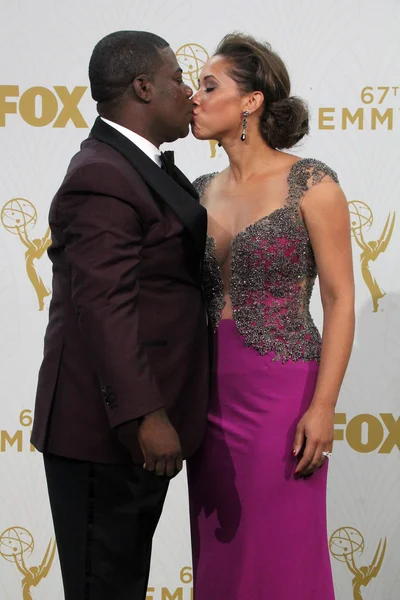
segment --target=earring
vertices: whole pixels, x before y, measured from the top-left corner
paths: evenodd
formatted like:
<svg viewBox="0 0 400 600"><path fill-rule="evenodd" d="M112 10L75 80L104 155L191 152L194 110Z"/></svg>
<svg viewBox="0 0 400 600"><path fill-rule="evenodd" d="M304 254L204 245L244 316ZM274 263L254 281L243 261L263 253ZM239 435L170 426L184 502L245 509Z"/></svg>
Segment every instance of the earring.
<svg viewBox="0 0 400 600"><path fill-rule="evenodd" d="M241 141L245 141L246 140L247 126L247 119L249 115L249 113L248 111L244 111L243 114L243 129L241 137Z"/></svg>

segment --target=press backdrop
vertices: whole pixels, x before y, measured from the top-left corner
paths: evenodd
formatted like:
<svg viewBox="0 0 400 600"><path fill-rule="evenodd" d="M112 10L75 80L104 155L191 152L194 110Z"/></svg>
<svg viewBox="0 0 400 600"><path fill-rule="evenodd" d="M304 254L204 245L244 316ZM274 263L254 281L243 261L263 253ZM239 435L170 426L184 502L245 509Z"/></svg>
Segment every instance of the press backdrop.
<svg viewBox="0 0 400 600"><path fill-rule="evenodd" d="M400 592L400 430L399 407L400 373L400 171L399 148L400 116L400 0L234 0L146 0L67 0L0 0L0 212L0 600L62 600L63 594L41 458L29 445L36 382L51 295L51 271L46 251L50 239L47 222L49 205L69 162L96 116L88 88L87 65L94 44L105 35L118 29L144 29L165 37L177 53L187 80L195 86L201 67L225 33L239 29L269 41L288 64L295 92L309 101L312 115L312 134L295 153L324 161L337 171L352 211L353 243L356 286L357 327L354 351L337 408L335 442L329 481L329 538L338 600L398 600ZM192 593L186 482L184 473L174 481L155 541L148 600L190 600ZM227 160L222 148L189 138L173 144L177 162L190 178L225 167ZM311 309L319 325L322 317L317 287ZM290 530L281 532L291 545Z"/></svg>

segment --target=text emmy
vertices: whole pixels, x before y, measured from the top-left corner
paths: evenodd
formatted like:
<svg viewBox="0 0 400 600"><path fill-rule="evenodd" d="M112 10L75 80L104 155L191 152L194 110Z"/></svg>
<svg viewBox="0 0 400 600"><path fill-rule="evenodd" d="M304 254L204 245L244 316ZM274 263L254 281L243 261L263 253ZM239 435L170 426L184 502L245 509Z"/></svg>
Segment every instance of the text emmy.
<svg viewBox="0 0 400 600"><path fill-rule="evenodd" d="M162 587L159 595L155 587L148 587L147 591L146 600L193 600L193 590L192 586L188 587L193 581L192 568L190 567L183 567L180 572L180 582L185 586L179 586L172 592L166 587Z"/></svg>
<svg viewBox="0 0 400 600"><path fill-rule="evenodd" d="M33 127L44 127L52 124L52 128L65 128L70 120L76 128L87 128L88 126L80 111L78 106L87 89L87 86L76 86L70 92L66 86L54 86L53 90L40 86L34 86L21 93L19 85L1 85L0 90L0 127L4 127L10 122L6 115L20 115L24 122Z"/></svg>
<svg viewBox="0 0 400 600"><path fill-rule="evenodd" d="M318 126L320 130L330 131L339 129L344 130L354 129L361 130L370 130L372 131L385 128L389 131L393 130L397 120L398 114L398 108L393 106L387 106L391 101L395 102L400 96L400 86L365 86L361 91L361 103L365 106L354 108L347 107L341 108L324 106L319 108L318 119ZM370 106L374 104L379 106Z"/></svg>
<svg viewBox="0 0 400 600"><path fill-rule="evenodd" d="M24 451L26 449L30 452L35 452L35 449L30 442L31 432L31 427L33 422L32 415L32 411L28 409L21 411L19 418L19 422L23 429L19 429L13 433L6 430L0 430L0 452L3 453L12 448L19 453Z"/></svg>

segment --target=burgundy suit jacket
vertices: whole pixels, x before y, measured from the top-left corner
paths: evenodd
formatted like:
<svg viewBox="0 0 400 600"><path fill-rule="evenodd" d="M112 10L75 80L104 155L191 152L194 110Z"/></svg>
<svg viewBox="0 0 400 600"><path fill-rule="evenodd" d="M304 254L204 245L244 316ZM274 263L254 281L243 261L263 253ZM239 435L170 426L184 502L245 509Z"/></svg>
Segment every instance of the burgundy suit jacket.
<svg viewBox="0 0 400 600"><path fill-rule="evenodd" d="M209 387L209 346L205 307L201 286L201 273L206 235L206 213L190 183L177 168L173 168L172 178L123 135L98 118L91 133L71 162L64 180L51 204L50 219L52 242L48 252L53 268L53 292L44 344L44 357L39 373L32 438L33 445L40 451L76 459L108 463L127 463L133 460L116 438L116 427L163 407L180 436L184 457L191 456L201 443L205 426ZM142 463L143 458L138 442L135 462Z"/></svg>

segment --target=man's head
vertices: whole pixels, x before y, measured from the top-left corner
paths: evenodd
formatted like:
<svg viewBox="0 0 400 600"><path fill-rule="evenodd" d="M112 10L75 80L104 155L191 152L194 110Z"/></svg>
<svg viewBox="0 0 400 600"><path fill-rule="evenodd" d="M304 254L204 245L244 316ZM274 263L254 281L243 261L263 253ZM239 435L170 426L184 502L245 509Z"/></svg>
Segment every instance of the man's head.
<svg viewBox="0 0 400 600"><path fill-rule="evenodd" d="M177 62L175 55L166 41L154 34L140 31L119 31L111 34L102 39L95 47L89 65L89 75L92 97L98 104L98 112L102 116L129 128L153 142L157 146L164 142L169 142L188 134L193 108L191 98L193 91L182 81L182 71Z"/></svg>

